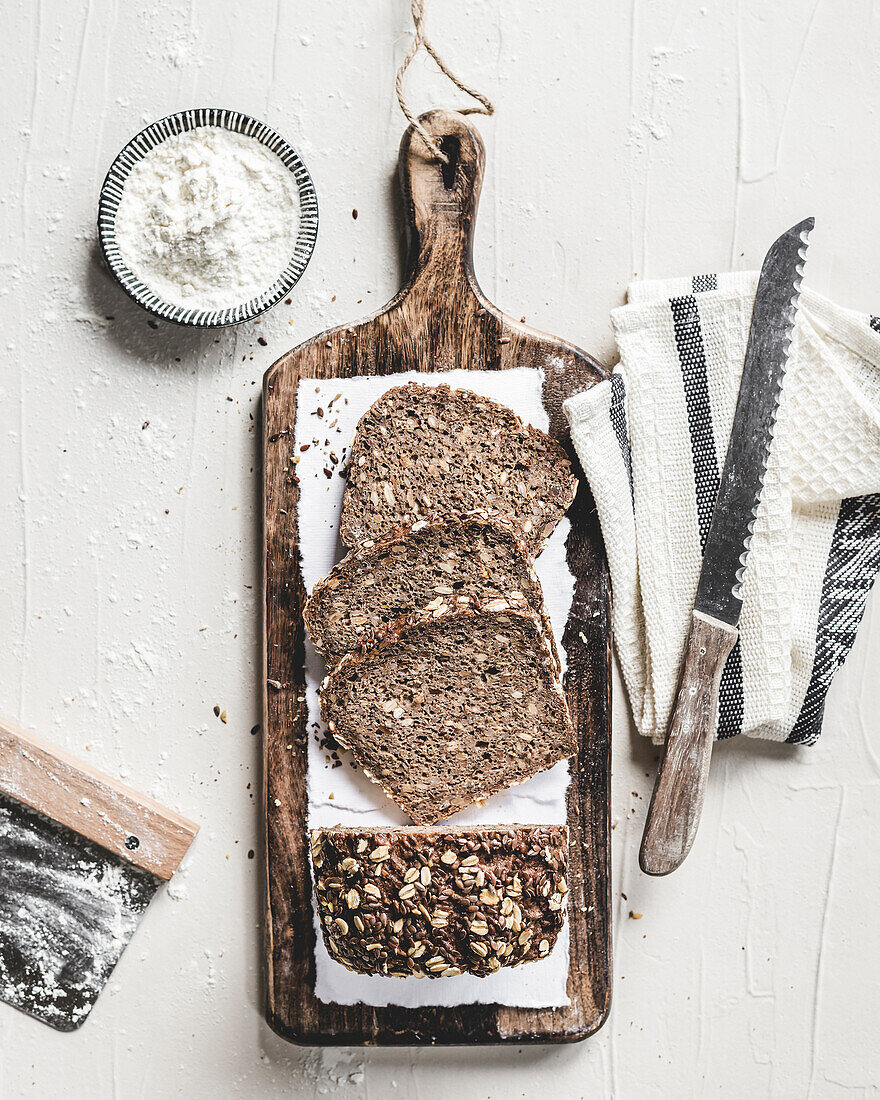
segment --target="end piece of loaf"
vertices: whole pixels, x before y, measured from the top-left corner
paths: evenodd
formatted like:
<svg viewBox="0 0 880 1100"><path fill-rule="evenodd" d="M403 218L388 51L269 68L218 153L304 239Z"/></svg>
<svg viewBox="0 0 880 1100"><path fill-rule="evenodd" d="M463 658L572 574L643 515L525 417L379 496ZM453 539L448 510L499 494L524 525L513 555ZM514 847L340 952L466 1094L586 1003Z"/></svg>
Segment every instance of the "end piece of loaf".
<svg viewBox="0 0 880 1100"><path fill-rule="evenodd" d="M415 616L393 625L366 647L344 657L325 680L321 693L322 715L337 743L351 750L367 777L374 780L417 824L432 824L509 786L517 784L575 753L575 736L542 620L530 609L488 610L458 605L442 606L427 620Z"/></svg>
<svg viewBox="0 0 880 1100"><path fill-rule="evenodd" d="M364 642L371 634L412 613L430 618L439 607L467 600L490 609L500 601L544 615L541 587L527 551L514 526L504 520L488 520L473 514L417 523L353 550L314 589L303 614L313 644L330 668Z"/></svg>
<svg viewBox="0 0 880 1100"><path fill-rule="evenodd" d="M506 966L514 966L546 957L553 949L564 920L568 834L566 826L510 825L458 829L395 827L365 829L342 827L312 830L311 845L316 899L325 943L332 958L360 974L405 977L453 977L465 972L484 977Z"/></svg>
<svg viewBox="0 0 880 1100"><path fill-rule="evenodd" d="M433 516L482 510L489 516L502 515L518 525L532 553L537 553L573 500L577 486L567 454L557 441L538 429L524 424L509 408L469 391L412 383L389 390L361 417L353 441L339 534L348 548L381 537L393 528Z"/></svg>

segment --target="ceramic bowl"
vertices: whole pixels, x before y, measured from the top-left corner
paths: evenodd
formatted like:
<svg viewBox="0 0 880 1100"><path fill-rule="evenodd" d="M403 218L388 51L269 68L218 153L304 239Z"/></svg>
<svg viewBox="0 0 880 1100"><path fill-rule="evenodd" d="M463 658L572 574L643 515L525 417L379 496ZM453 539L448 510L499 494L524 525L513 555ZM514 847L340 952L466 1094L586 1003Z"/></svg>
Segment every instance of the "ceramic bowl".
<svg viewBox="0 0 880 1100"><path fill-rule="evenodd" d="M317 198L313 182L298 152L274 130L264 123L240 112L213 108L180 111L149 125L130 140L113 161L101 188L98 210L98 235L105 262L122 289L145 310L167 321L189 326L218 327L238 324L250 320L269 309L289 293L302 275L314 250L318 226ZM294 177L300 198L300 220L295 248L285 269L273 283L255 297L229 308L213 309L187 308L167 302L133 273L122 258L116 239L116 216L127 179L135 164L152 149L173 135L204 126L221 127L255 139L274 152Z"/></svg>

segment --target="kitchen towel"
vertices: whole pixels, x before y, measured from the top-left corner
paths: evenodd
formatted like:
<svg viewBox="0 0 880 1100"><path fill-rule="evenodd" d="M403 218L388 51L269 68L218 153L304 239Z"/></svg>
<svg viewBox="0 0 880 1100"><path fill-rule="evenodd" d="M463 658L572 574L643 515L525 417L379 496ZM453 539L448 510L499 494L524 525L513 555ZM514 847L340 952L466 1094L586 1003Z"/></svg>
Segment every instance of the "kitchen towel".
<svg viewBox="0 0 880 1100"><path fill-rule="evenodd" d="M675 695L702 558L734 414L758 275L747 272L633 283L626 304L611 314L621 361L610 378L564 403L576 449L595 498L611 571L615 644L638 731L662 744ZM851 647L880 561L880 318L845 310L805 288L801 296L775 433L744 577L740 639L727 662L720 689L718 739L739 734L798 744L814 743L821 731L826 693Z"/></svg>

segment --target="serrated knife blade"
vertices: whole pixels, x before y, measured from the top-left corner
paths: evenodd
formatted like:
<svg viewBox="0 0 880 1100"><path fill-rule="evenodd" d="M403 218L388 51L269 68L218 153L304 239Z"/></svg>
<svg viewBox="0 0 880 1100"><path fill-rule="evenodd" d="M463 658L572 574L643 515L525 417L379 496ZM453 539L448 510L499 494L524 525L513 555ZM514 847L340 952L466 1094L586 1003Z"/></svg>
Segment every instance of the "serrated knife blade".
<svg viewBox="0 0 880 1100"><path fill-rule="evenodd" d="M706 542L694 609L735 627L742 608L742 579L771 445L796 314L807 244L815 220L809 217L778 237L765 257L757 287L738 398L722 476Z"/></svg>
<svg viewBox="0 0 880 1100"><path fill-rule="evenodd" d="M702 810L717 719L719 688L724 665L738 638L737 625L742 607L743 577L769 456L795 320L808 238L815 221L809 217L776 239L764 259L756 291L740 387L723 471L707 538L676 700L645 826L640 853L641 870L653 875L667 875L681 864L692 847Z"/></svg>

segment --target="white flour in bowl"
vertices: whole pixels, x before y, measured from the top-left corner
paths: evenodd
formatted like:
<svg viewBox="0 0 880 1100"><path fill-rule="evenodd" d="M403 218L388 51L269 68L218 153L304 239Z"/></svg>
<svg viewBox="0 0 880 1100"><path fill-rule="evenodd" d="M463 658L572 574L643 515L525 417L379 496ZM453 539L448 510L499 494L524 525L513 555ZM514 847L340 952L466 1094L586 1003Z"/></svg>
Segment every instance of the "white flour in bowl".
<svg viewBox="0 0 880 1100"><path fill-rule="evenodd" d="M115 221L117 244L124 261L136 276L168 303L190 309L222 309L242 304L270 287L286 267L294 251L299 225L299 193L293 176L277 156L257 140L222 128L205 126L177 134L160 143L133 167L124 188Z"/></svg>

